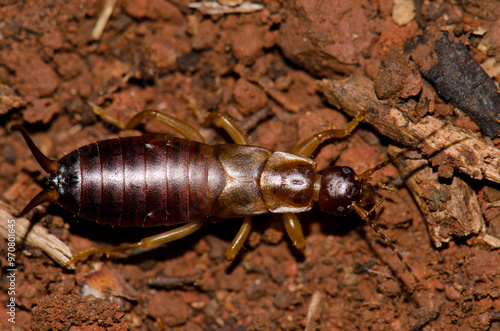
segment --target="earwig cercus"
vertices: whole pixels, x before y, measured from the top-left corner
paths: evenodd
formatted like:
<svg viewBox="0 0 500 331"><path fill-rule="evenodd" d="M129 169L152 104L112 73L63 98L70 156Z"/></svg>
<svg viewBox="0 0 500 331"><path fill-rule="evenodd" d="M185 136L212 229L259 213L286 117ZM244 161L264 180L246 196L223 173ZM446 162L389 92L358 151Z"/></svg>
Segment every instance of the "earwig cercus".
<svg viewBox="0 0 500 331"><path fill-rule="evenodd" d="M245 217L242 226L226 253L227 260L233 260L250 233L251 216L272 212L282 214L286 231L296 247L302 251L306 244L300 223L295 213L309 211L315 201L325 213L343 216L353 210L372 227L418 281L411 268L399 251L368 217L385 200L376 193L375 186L395 191L370 175L388 164L388 160L358 175L348 166L331 166L319 174L315 172L316 164L310 157L322 142L331 138L345 138L363 118L363 112L354 118L345 130L326 130L309 137L294 148L293 153L275 152L259 147L249 146L246 136L226 115L214 111L208 119L228 132L236 144L208 145L196 129L173 117L155 110L144 110L132 118L124 128L133 129L144 117L151 116L180 133L185 139L162 135L147 135L100 141L77 149L56 161L49 159L39 151L24 129L17 125L11 128L21 132L33 154L44 170L49 173L48 187L36 196L18 215L24 215L43 202L55 202L77 216L104 224L147 227L165 225L185 224L172 230L145 238L138 242L114 247L94 247L73 256L68 265L94 253L108 253L163 244L186 236L201 228L204 222L230 218ZM374 206L369 212L363 208L370 205Z"/></svg>

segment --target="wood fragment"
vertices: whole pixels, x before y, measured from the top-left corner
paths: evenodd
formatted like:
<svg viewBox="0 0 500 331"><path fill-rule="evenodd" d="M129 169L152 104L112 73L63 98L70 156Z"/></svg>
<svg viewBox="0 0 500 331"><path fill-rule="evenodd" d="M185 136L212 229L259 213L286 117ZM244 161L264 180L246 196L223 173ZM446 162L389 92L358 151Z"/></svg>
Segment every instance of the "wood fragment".
<svg viewBox="0 0 500 331"><path fill-rule="evenodd" d="M433 171L427 160L423 159L395 158L394 162L405 180L406 185L412 193L414 198L425 218L431 239L434 245L439 248L442 244L450 241L455 237L463 237L479 233L481 229L485 229L485 225L478 199L475 191L459 177L455 176L449 181L440 181L437 172ZM403 150L390 145L389 154L394 157Z"/></svg>
<svg viewBox="0 0 500 331"><path fill-rule="evenodd" d="M484 243L488 244L491 248L495 248L496 249L500 248L500 239L485 233L484 235L480 236L480 238Z"/></svg>
<svg viewBox="0 0 500 331"><path fill-rule="evenodd" d="M375 127L380 133L405 146L414 146L422 143L424 154L431 155L432 166L439 166L440 174L453 174L452 170L456 170L476 180L484 179L495 182L500 184L500 151L462 130L431 116L427 116L417 123L413 123L404 112L378 99L374 91L374 84L372 80L363 76L353 76L342 80L324 80L317 82L317 87L326 97L330 103L353 117L362 110L368 110L363 121Z"/></svg>
<svg viewBox="0 0 500 331"><path fill-rule="evenodd" d="M95 40L100 40L104 31L105 27L106 26L113 11L117 4L118 0L105 0L103 8L100 13L95 25L92 31L92 38Z"/></svg>
<svg viewBox="0 0 500 331"><path fill-rule="evenodd" d="M319 325L318 321L320 320L321 314L323 310L323 303L325 296L325 294L318 291L312 295L307 314L306 318L306 322L305 331L319 330Z"/></svg>
<svg viewBox="0 0 500 331"><path fill-rule="evenodd" d="M244 121L240 121L237 123L240 129L244 132L248 132L256 127L260 122L269 117L273 114L273 113L272 109L268 106L258 110L252 114L246 117Z"/></svg>
<svg viewBox="0 0 500 331"><path fill-rule="evenodd" d="M280 91L276 89L272 80L267 77L261 76L255 81L267 94L269 96L281 106L287 110L291 112L296 113L300 111L300 107L296 104L291 101L287 94Z"/></svg>
<svg viewBox="0 0 500 331"><path fill-rule="evenodd" d="M425 117L415 125L404 112L378 99L375 94L373 81L364 76L354 76L343 80L323 80L317 84L320 91L325 94L329 102L353 117L362 110L368 110L363 121L372 125L382 134L403 145L415 147L420 144L423 153L430 156L430 163L425 160L405 160L400 169L404 175L412 174L407 179L407 184L425 217L431 238L436 248L449 241L455 236L460 237L476 234L486 228L476 194L461 178L452 175L455 169L476 179L486 179L500 183L500 174L497 170L500 166L500 152L469 134L451 125L429 116ZM448 182L439 180L438 176L444 175L451 178ZM430 167L439 166L437 175Z"/></svg>
<svg viewBox="0 0 500 331"><path fill-rule="evenodd" d="M195 286L202 278L202 274L191 274L193 275L181 276L160 276L154 277L148 280L148 285L156 287L160 287L164 289L169 290L177 288L182 288L186 286Z"/></svg>
<svg viewBox="0 0 500 331"><path fill-rule="evenodd" d="M201 12L202 14L207 15L235 14L240 13L249 13L259 11L264 9L264 5L254 3L244 2L237 6L230 6L222 5L215 1L202 1L198 2L190 3L189 6L190 8L195 9Z"/></svg>
<svg viewBox="0 0 500 331"><path fill-rule="evenodd" d="M243 0L217 0L218 3L222 5L227 6L234 7L242 4L243 2Z"/></svg>
<svg viewBox="0 0 500 331"><path fill-rule="evenodd" d="M32 226L29 220L23 217L15 218L7 208L5 203L0 201L0 236L7 239L9 235L8 220L15 220L15 241L17 245L23 244L35 247L41 249L55 261L62 266L66 267L66 263L72 258L72 254L70 248L63 242L48 232L44 227L37 225ZM16 250L16 254L21 251ZM29 229L28 237L26 234ZM75 269L72 267L68 269Z"/></svg>

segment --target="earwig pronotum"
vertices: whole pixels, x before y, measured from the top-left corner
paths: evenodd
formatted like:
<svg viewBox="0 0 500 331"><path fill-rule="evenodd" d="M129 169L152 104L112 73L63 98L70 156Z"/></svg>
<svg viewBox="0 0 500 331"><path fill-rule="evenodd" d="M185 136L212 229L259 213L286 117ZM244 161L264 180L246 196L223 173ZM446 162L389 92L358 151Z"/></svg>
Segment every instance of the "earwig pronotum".
<svg viewBox="0 0 500 331"><path fill-rule="evenodd" d="M44 170L49 173L48 187L34 197L17 216L25 215L36 206L46 202L57 203L77 216L104 224L146 227L186 223L178 228L131 243L113 247L95 247L75 254L68 265L92 254L126 251L134 248L156 246L182 238L200 229L204 222L229 218L244 217L243 224L226 253L227 260L233 260L250 234L251 216L270 212L282 214L286 231L296 247L303 252L306 244L302 229L296 214L310 210L315 201L324 212L336 215L344 215L355 210L361 218L368 223L417 279L408 263L396 247L369 217L385 200L376 193L375 187L396 191L372 177L373 173L388 164L389 159L358 175L348 166L331 166L319 174L315 172L316 164L310 156L326 139L347 137L362 120L364 113L358 114L344 130L333 129L320 132L303 141L293 149L292 153L275 152L259 147L249 146L247 138L234 122L225 115L217 112L212 113L207 120L224 129L237 144L207 145L199 132L189 125L171 116L155 110L144 110L132 118L124 128L131 129L137 126L143 118L151 116L183 135L185 139L162 135L147 135L106 140L78 148L57 161L49 159L40 152L24 129L16 124L11 128L20 131L33 154ZM364 207L371 205L372 209L368 212Z"/></svg>

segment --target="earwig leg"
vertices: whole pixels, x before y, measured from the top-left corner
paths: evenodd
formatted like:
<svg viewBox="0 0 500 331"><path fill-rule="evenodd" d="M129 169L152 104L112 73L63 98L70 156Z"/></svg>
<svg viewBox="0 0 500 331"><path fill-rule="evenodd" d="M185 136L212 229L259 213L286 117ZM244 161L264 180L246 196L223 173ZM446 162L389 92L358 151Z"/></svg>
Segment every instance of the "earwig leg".
<svg viewBox="0 0 500 331"><path fill-rule="evenodd" d="M213 112L205 118L202 124L206 126L210 125L212 123L217 126L223 128L231 137L235 143L243 145L248 145L249 143L248 139L241 129L228 116L217 111ZM236 237L233 240L231 244L228 248L225 255L226 260L230 261L234 260L236 256L241 249L249 235L251 230L251 217L245 217Z"/></svg>
<svg viewBox="0 0 500 331"><path fill-rule="evenodd" d="M400 260L405 266L408 271L412 274L416 282L420 282L418 278L409 264L397 248L381 230L377 225L370 220L368 216L378 208L384 200L383 197L369 212L364 209L356 204L353 204L352 207L358 214L377 234L383 241L386 245L390 247L393 252L397 255Z"/></svg>
<svg viewBox="0 0 500 331"><path fill-rule="evenodd" d="M115 252L124 252L132 249L139 248L151 247L160 245L180 239L189 235L200 229L202 226L202 222L192 222L169 231L145 238L140 241L135 243L125 244L114 247L93 247L84 251L82 251L74 255L70 261L65 265L68 266L77 262L82 259L95 254L102 253L108 255Z"/></svg>
<svg viewBox="0 0 500 331"><path fill-rule="evenodd" d="M243 145L248 145L249 143L248 139L241 129L239 128L237 124L226 115L219 112L215 111L210 113L205 119L203 125L207 126L212 123L217 126L223 128L231 137L235 143Z"/></svg>
<svg viewBox="0 0 500 331"><path fill-rule="evenodd" d="M194 128L190 125L178 119L160 111L152 109L147 109L138 113L132 118L129 121L125 126L125 129L132 129L136 127L145 117L152 117L156 120L164 124L173 129L182 135L187 139L195 141L204 143L206 141L201 134Z"/></svg>
<svg viewBox="0 0 500 331"><path fill-rule="evenodd" d="M147 109L140 112L130 119L128 123L124 125L117 120L105 114L103 109L95 104L89 103L93 110L93 112L107 122L112 124L121 129L133 129L146 117L151 117L173 129L183 136L187 139L204 143L205 141L202 135L194 128L188 124L178 119L158 110L152 109Z"/></svg>
<svg viewBox="0 0 500 331"><path fill-rule="evenodd" d="M306 244L301 225L296 215L291 213L284 213L283 216L284 225L288 235L297 249L301 251L304 251Z"/></svg>
<svg viewBox="0 0 500 331"><path fill-rule="evenodd" d="M310 156L318 147L322 142L328 139L335 138L344 138L350 135L351 133L363 119L366 111L362 111L349 123L347 129L338 129L326 130L316 134L306 139L300 143L294 148L292 152L301 155L306 156Z"/></svg>
<svg viewBox="0 0 500 331"><path fill-rule="evenodd" d="M189 108L193 111L198 120L202 125L207 127L213 125L223 128L231 137L236 144L247 145L249 144L248 140L246 136L242 130L237 126L237 124L226 115L216 111L211 112L208 116L203 116L199 110L199 109L194 98L187 96L183 97L187 103Z"/></svg>
<svg viewBox="0 0 500 331"><path fill-rule="evenodd" d="M385 200L386 199L385 197L381 197L375 205L371 208L369 212L368 211L367 213L365 209L362 209L366 212L366 213L365 217L369 219L370 215L371 215L378 210L378 209L382 204ZM357 206L356 204L355 206ZM359 212L358 213L359 215Z"/></svg>
<svg viewBox="0 0 500 331"><path fill-rule="evenodd" d="M227 250L225 255L226 259L226 260L230 261L234 260L237 254L240 250L245 242L251 230L251 217L248 216L244 218L243 223L238 233Z"/></svg>
<svg viewBox="0 0 500 331"><path fill-rule="evenodd" d="M123 130L125 129L125 126L117 119L111 116L107 115L102 107L87 100L87 104L92 108L93 113L99 117L106 122L111 124Z"/></svg>

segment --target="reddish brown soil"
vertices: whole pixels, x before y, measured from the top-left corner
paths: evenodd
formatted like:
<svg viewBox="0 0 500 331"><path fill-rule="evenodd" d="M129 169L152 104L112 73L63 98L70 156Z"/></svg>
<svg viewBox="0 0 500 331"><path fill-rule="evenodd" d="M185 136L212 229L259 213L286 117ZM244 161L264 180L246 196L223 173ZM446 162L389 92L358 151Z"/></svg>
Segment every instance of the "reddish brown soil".
<svg viewBox="0 0 500 331"><path fill-rule="evenodd" d="M287 152L301 140L328 127L344 128L349 119L339 110L330 108L315 91L314 80L320 77L338 78L356 72L376 79L382 56L390 51L401 52L405 44L422 31L415 20L402 27L391 21L393 1L294 1L262 0L265 10L253 13L206 17L188 7L189 1L172 0L119 1L100 41L92 41L91 33L104 1L6 1L0 2L0 143L0 198L19 210L39 191L44 174L18 134L7 134L7 125L22 122L44 153L55 159L82 145L119 134L129 135L96 117L86 102L94 102L123 123L143 108L157 108L196 126L209 142L230 142L218 129L201 128L188 102L193 99L202 113L215 109L230 115L247 133L253 144ZM254 219L255 225L245 249L233 263L224 261L224 252L241 224L240 218L207 225L193 236L139 255L107 258L96 256L79 264L73 273L58 265L39 250L27 247L18 252L16 328L21 329L53 330L158 329L191 330L315 330L440 330L451 329L500 330L500 252L478 244L474 237L457 239L438 251L432 246L422 216L404 185L397 194L383 193L388 198L374 219L405 256L420 279L418 285L390 249L356 215L333 217L317 210L299 215L308 241L304 256L291 245L278 216L266 215ZM499 6L485 0L462 6L432 1L423 6L422 18L441 29L457 32L474 52L479 63L491 57L500 60ZM164 229L123 229L97 225L73 217L55 205L40 212L40 223L77 251L99 244L111 245L135 241ZM359 173L386 159L385 147L390 142L364 124L350 138L327 145L316 155L320 170L331 163L349 165ZM491 182L469 182L478 191L489 234L500 238L500 208L486 208L486 204L500 199L499 186ZM14 327L6 320L9 281L2 277L0 296L0 329ZM382 181L398 184L398 172L392 165L376 174ZM148 120L143 129L149 132L172 132L160 124ZM0 239L0 260L4 271L7 267L7 243ZM447 118L456 113L444 104L436 107L436 114ZM81 297L90 290L105 298ZM472 33L480 27L488 31L485 35ZM474 127L473 123L461 120L466 128Z"/></svg>

